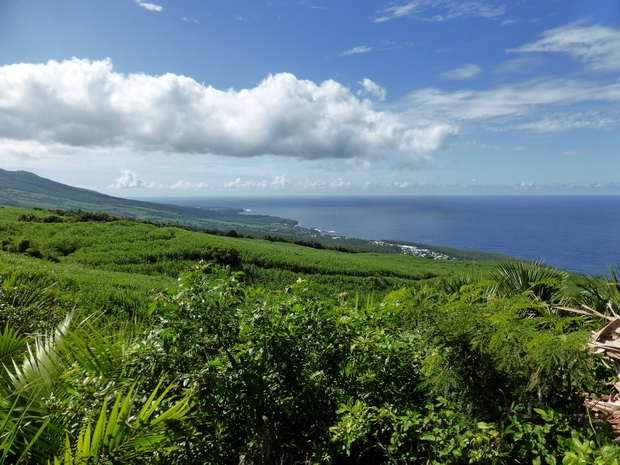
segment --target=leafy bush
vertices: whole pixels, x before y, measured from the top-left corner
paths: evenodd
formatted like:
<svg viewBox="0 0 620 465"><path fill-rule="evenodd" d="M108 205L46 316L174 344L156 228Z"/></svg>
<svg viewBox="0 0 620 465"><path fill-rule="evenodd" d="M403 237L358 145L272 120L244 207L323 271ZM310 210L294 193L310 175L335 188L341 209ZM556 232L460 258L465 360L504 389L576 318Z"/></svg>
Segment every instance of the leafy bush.
<svg viewBox="0 0 620 465"><path fill-rule="evenodd" d="M337 301L329 303L312 298L309 284L302 281L276 294L244 286L242 273L231 273L200 266L182 277L178 287L162 295L153 311L160 319L164 369L183 374L186 388L196 391L197 414L193 439L179 455L167 457L173 463L255 463L342 462L351 458L357 463L503 463L514 461L537 463L571 463L572 457L619 457L612 443L587 423L567 419L585 417L582 393L601 391L583 348L588 332L583 319L548 312L549 305L526 289L522 294L500 297L488 292L495 287L489 281L464 286L457 295L428 287L393 293L380 305L348 307ZM524 318L524 309L538 311Z"/></svg>

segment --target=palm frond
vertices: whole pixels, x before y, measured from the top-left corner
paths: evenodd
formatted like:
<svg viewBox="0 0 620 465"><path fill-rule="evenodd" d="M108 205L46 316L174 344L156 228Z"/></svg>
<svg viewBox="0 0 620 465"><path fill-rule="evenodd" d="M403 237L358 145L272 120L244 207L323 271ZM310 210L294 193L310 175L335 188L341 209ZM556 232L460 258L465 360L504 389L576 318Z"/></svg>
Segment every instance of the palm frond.
<svg viewBox="0 0 620 465"><path fill-rule="evenodd" d="M43 450L51 450L52 445L47 441L44 433L49 427L50 419L42 415L37 415L32 407L37 403L32 399L25 402L23 398L16 396L10 405L3 405L0 411L0 464L9 463L21 463L22 459L30 456L39 463L43 462L44 456L37 452Z"/></svg>
<svg viewBox="0 0 620 465"><path fill-rule="evenodd" d="M24 352L27 346L27 338L14 329L6 325L3 332L0 335L0 364L3 365L8 362L10 366L13 360L18 360Z"/></svg>
<svg viewBox="0 0 620 465"><path fill-rule="evenodd" d="M66 340L60 351L60 355L69 365L77 364L84 370L95 375L109 375L115 371L120 366L123 361L123 356L127 349L127 345L122 337L105 336L96 330L89 324L80 326L76 331L67 331L64 336Z"/></svg>
<svg viewBox="0 0 620 465"><path fill-rule="evenodd" d="M538 299L544 302L552 302L568 277L568 273L550 268L544 266L543 262L537 262L532 264L521 262L502 262L497 267L492 276L496 282L495 291L499 294L505 296L513 296L525 293L529 293Z"/></svg>
<svg viewBox="0 0 620 465"><path fill-rule="evenodd" d="M138 399L134 393L135 383L127 393L119 392L108 414L108 403L104 401L94 428L89 422L79 435L73 449L67 438L62 457L54 457L54 465L67 465L75 463L93 463L113 457L121 463L138 463L145 455L167 447L171 434L171 424L188 419L192 408L189 394L162 412L156 415L163 407L173 385L168 386L161 394L157 395L162 383L161 380L137 413L134 408Z"/></svg>
<svg viewBox="0 0 620 465"><path fill-rule="evenodd" d="M26 354L19 365L15 360L13 363L13 372L8 373L15 391L20 392L26 390L34 391L43 390L50 393L58 375L60 369L58 352L61 346L65 343L65 339L71 320L71 316L67 316L61 325L59 325L53 333L36 339L33 344L28 345Z"/></svg>

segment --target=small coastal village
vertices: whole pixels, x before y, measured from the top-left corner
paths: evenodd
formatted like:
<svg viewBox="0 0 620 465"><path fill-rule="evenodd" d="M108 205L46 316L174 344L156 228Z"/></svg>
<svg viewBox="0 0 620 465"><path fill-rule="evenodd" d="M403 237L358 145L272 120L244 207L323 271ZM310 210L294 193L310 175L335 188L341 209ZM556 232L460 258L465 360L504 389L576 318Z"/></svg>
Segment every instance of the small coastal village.
<svg viewBox="0 0 620 465"><path fill-rule="evenodd" d="M454 260L455 258L449 256L438 252L432 251L428 249L405 245L389 243L381 241L371 241L371 243L376 245L383 246L396 246L400 248L401 254L407 255L411 255L424 258L446 260Z"/></svg>
<svg viewBox="0 0 620 465"><path fill-rule="evenodd" d="M374 245L388 247L398 247L401 255L410 255L423 258L442 260L457 260L456 258L442 253L419 247L376 240L373 240L368 243ZM339 239L342 237L332 235L336 231L323 231L316 229L317 233L324 236L330 237L333 239ZM312 235L309 237L317 237Z"/></svg>

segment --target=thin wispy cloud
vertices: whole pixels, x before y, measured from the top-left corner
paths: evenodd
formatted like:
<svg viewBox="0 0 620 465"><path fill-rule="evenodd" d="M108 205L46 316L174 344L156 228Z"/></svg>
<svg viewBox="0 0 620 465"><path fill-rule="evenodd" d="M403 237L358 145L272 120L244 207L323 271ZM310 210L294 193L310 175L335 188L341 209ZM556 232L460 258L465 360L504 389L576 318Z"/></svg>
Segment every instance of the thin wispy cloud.
<svg viewBox="0 0 620 465"><path fill-rule="evenodd" d="M150 11L159 12L163 11L163 7L162 6L151 3L146 2L139 0L135 0L135 3L139 6L144 8Z"/></svg>
<svg viewBox="0 0 620 465"><path fill-rule="evenodd" d="M527 74L535 72L536 70L540 70L545 64L545 59L541 56L528 54L512 59L508 60L495 67L492 72L496 75L504 75Z"/></svg>
<svg viewBox="0 0 620 465"><path fill-rule="evenodd" d="M617 111L609 111L605 112L599 111L587 111L570 113L564 112L555 112L545 116L542 119L522 124L515 125L515 129L528 130L536 132L559 132L596 129L594 130L603 130L608 129L620 123L620 116Z"/></svg>
<svg viewBox="0 0 620 465"><path fill-rule="evenodd" d="M520 82L506 84L485 90L462 90L448 92L435 88L423 88L410 93L398 110L422 121L453 121L458 124L470 123L488 130L506 130L511 129L550 133L574 130L603 130L618 126L620 122L620 111L616 110L620 99L620 82L589 79L541 77ZM598 71L620 69L620 30L598 26L585 27L578 24L571 24L545 31L542 39L508 51L512 53L538 52L543 53L565 53L574 59L588 64L590 68ZM525 56L507 62L495 69L495 73L507 73L530 72L544 65L544 60ZM453 77L467 77L468 66L451 71ZM472 75L476 74L477 69L471 66Z"/></svg>
<svg viewBox="0 0 620 465"><path fill-rule="evenodd" d="M620 100L620 83L604 84L594 82L564 79L555 79L543 80L539 79L517 84L509 84L485 91L463 90L452 92L445 92L435 88L422 89L409 94L406 101L410 113L418 119L423 116L430 120L451 121L487 121L486 126L534 130L538 132L556 132L588 127L600 128L612 124L614 118L605 116ZM604 108L595 115L579 110L579 105L591 105L597 103ZM575 111L564 113L560 118L557 113L557 109L576 106ZM549 112L556 113L555 117L547 116ZM522 118L527 118L529 122L524 122Z"/></svg>
<svg viewBox="0 0 620 465"><path fill-rule="evenodd" d="M373 47L363 46L358 46L351 49L343 52L338 56L347 56L356 54L365 53L371 52L375 50Z"/></svg>
<svg viewBox="0 0 620 465"><path fill-rule="evenodd" d="M318 9L327 10L328 8L326 7L313 5L311 4L307 1L303 1L299 3L302 5L304 5L312 9Z"/></svg>
<svg viewBox="0 0 620 465"><path fill-rule="evenodd" d="M474 78L482 72L482 68L475 64L466 64L458 68L446 72L441 75L444 79L455 80L469 80Z"/></svg>
<svg viewBox="0 0 620 465"><path fill-rule="evenodd" d="M579 23L573 23L546 31L541 39L517 48L509 49L508 53L542 52L553 53L564 53L575 59L585 63L593 70L616 71L620 70L620 30L599 25L583 26Z"/></svg>
<svg viewBox="0 0 620 465"><path fill-rule="evenodd" d="M483 142L476 140L472 140L465 142L462 146L469 149L484 150L494 150L496 151L505 150L513 152L518 152L527 150L527 147L517 146L509 146L507 147L494 144L487 144Z"/></svg>
<svg viewBox="0 0 620 465"><path fill-rule="evenodd" d="M413 43L401 42L396 42L384 40L377 46L358 46L346 51L342 52L338 56L342 57L352 55L365 53L372 52L377 52L391 50L397 50L405 48L409 48L417 45Z"/></svg>
<svg viewBox="0 0 620 465"><path fill-rule="evenodd" d="M493 2L478 0L468 1L446 0L415 0L392 6L378 12L374 21L378 23L400 18L410 18L418 20L437 22L448 20L461 17L469 17L471 16L489 18L495 18L505 14L507 9L506 5Z"/></svg>
<svg viewBox="0 0 620 465"><path fill-rule="evenodd" d="M500 150L501 148L500 146L496 145L491 145L475 140L471 140L464 143L462 147L470 148L486 150L492 149L493 150Z"/></svg>

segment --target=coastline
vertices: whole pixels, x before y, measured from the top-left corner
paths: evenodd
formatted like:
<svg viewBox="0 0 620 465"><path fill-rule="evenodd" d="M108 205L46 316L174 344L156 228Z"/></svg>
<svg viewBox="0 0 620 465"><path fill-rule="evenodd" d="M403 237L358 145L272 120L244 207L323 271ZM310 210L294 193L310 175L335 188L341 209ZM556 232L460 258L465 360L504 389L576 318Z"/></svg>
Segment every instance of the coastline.
<svg viewBox="0 0 620 465"><path fill-rule="evenodd" d="M426 244L430 246L487 252L533 261L543 261L548 265L571 271L594 275L606 272L609 266L617 266L620 262L620 247L614 234L620 227L620 217L614 213L620 209L620 196L430 196L424 197L391 196L387 197L319 197L309 198L287 197L172 198L158 199L158 202L201 206L212 205L249 209L255 214L264 214L293 219L303 228L331 231L338 236L380 241Z"/></svg>

